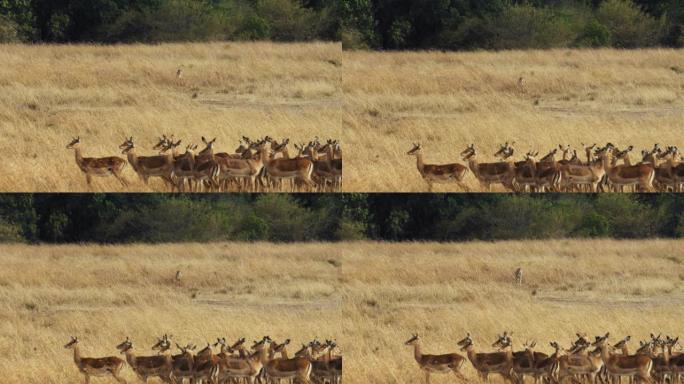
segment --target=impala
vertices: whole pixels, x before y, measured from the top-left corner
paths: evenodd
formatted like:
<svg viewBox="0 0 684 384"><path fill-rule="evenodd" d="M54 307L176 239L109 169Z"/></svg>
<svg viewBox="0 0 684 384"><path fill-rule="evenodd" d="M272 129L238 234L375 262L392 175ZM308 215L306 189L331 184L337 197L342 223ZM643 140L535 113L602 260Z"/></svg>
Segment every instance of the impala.
<svg viewBox="0 0 684 384"><path fill-rule="evenodd" d="M590 346L590 342L582 335L578 335L578 340L572 346L566 355L561 356L558 361L559 366L558 371L558 382L562 384L565 380L577 377L587 377L589 382L595 383L596 377L603 367L603 362L600 355L597 351L593 352L587 352L586 349Z"/></svg>
<svg viewBox="0 0 684 384"><path fill-rule="evenodd" d="M489 374L499 374L507 381L514 382L511 373L512 365L505 352L480 353L475 352L473 342L469 332L466 337L458 342L457 345L461 347L461 350L467 352L468 358L475 369L476 369L481 380L487 382Z"/></svg>
<svg viewBox="0 0 684 384"><path fill-rule="evenodd" d="M542 192L547 191L558 191L561 179L561 175L559 162L554 159L558 149L554 149L540 159L536 166L536 175L537 189Z"/></svg>
<svg viewBox="0 0 684 384"><path fill-rule="evenodd" d="M73 349L73 355L74 361L78 369L85 377L85 383L90 384L90 377L98 377L111 376L120 383L128 383L122 378L119 375L125 363L122 359L115 357L90 358L81 356L80 351L78 338L72 336L70 341L64 347L68 349Z"/></svg>
<svg viewBox="0 0 684 384"><path fill-rule="evenodd" d="M312 365L310 361L303 357L299 357L289 358L285 347L290 343L289 339L281 344L273 343L270 348L268 361L264 367L265 376L272 380L291 379L295 379L299 382L305 384L309 384L312 369ZM281 358L274 358L277 353L281 353Z"/></svg>
<svg viewBox="0 0 684 384"><path fill-rule="evenodd" d="M560 166L561 178L561 186L566 190L576 186L580 188L583 186L588 186L590 191L594 193L598 191L598 187L606 172L608 159L607 158L608 146L597 152L598 158L585 165L567 164Z"/></svg>
<svg viewBox="0 0 684 384"><path fill-rule="evenodd" d="M641 354L626 356L613 354L610 346L607 342L610 333L607 333L603 336L598 336L592 345L596 346L601 352L601 357L607 369L608 375L613 377L626 376L635 376L647 383L652 383L651 372L653 366L653 362L651 358L645 355Z"/></svg>
<svg viewBox="0 0 684 384"><path fill-rule="evenodd" d="M420 369L424 371L426 384L430 384L430 377L431 373L453 373L459 379L466 381L460 370L463 365L465 358L457 353L453 353L437 355L424 354L423 355L419 336L415 333L409 340L405 342L405 345L414 347L414 357Z"/></svg>
<svg viewBox="0 0 684 384"><path fill-rule="evenodd" d="M480 183L482 190L491 191L491 184L496 183L500 183L506 188L510 190L514 190L513 182L515 175L514 163L510 162L484 163L480 164L476 159L476 150L474 144L470 144L461 154L463 160L468 162L469 167Z"/></svg>
<svg viewBox="0 0 684 384"><path fill-rule="evenodd" d="M418 172L428 185L428 191L432 192L434 183L454 183L458 185L463 189L468 190L467 186L462 182L468 170L466 166L457 163L437 165L435 164L425 164L423 160L423 154L422 145L414 143L412 149L407 152L407 155L414 156L416 157Z"/></svg>
<svg viewBox="0 0 684 384"><path fill-rule="evenodd" d="M237 358L231 357L223 359L219 361L219 377L224 377L233 380L245 379L248 384L254 384L262 369L263 365L267 360L267 353L266 348L271 341L270 337L266 336L260 341L255 343L251 348L255 351L244 358Z"/></svg>
<svg viewBox="0 0 684 384"><path fill-rule="evenodd" d="M533 375L535 383L538 383L540 379L544 382L557 382L557 377L559 365L559 352L561 348L559 344L555 341L550 343L550 346L555 349L553 354L544 359L538 360L535 361Z"/></svg>
<svg viewBox="0 0 684 384"><path fill-rule="evenodd" d="M124 186L129 185L122 175L122 171L126 164L125 160L119 157L88 158L82 156L80 136L72 140L66 147L68 149L73 149L75 153L75 160L80 170L85 174L87 183L90 186L93 176L100 177L113 176Z"/></svg>
<svg viewBox="0 0 684 384"><path fill-rule="evenodd" d="M161 177L167 185L172 185L172 180L174 160L172 153L168 153L164 155L146 156L138 156L135 150L135 146L132 135L130 138L126 138L124 142L119 147L122 151L122 153L127 155L128 161L136 172L141 180L147 185L149 177Z"/></svg>
<svg viewBox="0 0 684 384"><path fill-rule="evenodd" d="M226 187L229 180L237 179L239 180L244 179L249 190L257 191L257 177L262 173L267 156L265 148L265 142L251 143L249 149L257 148L257 157L250 159L217 158L217 162L219 167L219 183Z"/></svg>
<svg viewBox="0 0 684 384"><path fill-rule="evenodd" d="M168 354L152 356L135 356L133 342L127 337L125 341L116 346L121 354L125 354L127 363L142 382L147 383L149 378L157 377L166 382L170 382L170 378L172 363L172 357ZM157 346L165 340L160 339Z"/></svg>
<svg viewBox="0 0 684 384"><path fill-rule="evenodd" d="M651 164L640 164L632 165L628 154L634 148L631 146L623 151L618 151L614 150L614 156L606 173L608 182L620 191L625 186L632 186L637 187L642 191L653 192L653 183L655 176L654 166ZM624 161L624 165L617 165L617 161L621 159Z"/></svg>
<svg viewBox="0 0 684 384"><path fill-rule="evenodd" d="M214 354L210 344L208 342L206 346L195 355L193 368L194 374L192 382L197 384L208 383L214 383L218 379L220 358Z"/></svg>
<svg viewBox="0 0 684 384"><path fill-rule="evenodd" d="M187 180L190 191L193 191L193 183L195 175L195 159L194 152L197 148L197 145L190 144L186 146L186 152L174 162L173 169L173 173L176 178L176 188L182 192L185 188L185 183Z"/></svg>
<svg viewBox="0 0 684 384"><path fill-rule="evenodd" d="M264 165L267 176L278 183L285 179L293 179L296 181L302 182L310 188L314 186L314 184L311 178L314 166L312 160L305 158L286 159L284 158L274 159L271 155L270 149L263 145L262 147L267 159Z"/></svg>

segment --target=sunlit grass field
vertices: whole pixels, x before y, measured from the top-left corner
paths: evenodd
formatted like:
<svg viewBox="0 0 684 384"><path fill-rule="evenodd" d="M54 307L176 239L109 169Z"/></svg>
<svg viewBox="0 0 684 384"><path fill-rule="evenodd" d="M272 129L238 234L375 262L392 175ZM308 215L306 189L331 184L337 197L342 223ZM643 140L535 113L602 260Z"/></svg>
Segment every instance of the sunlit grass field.
<svg viewBox="0 0 684 384"><path fill-rule="evenodd" d="M592 337L609 331L613 342L631 334L633 340L628 344L633 352L651 332L680 336L684 331L681 320L684 313L684 242L663 240L627 241L605 240L555 240L457 243L450 244L426 243L393 244L368 242L353 243L344 247L343 268L347 318L354 326L353 331L345 334L347 356L346 377L353 383L424 383L424 376L414 359L413 349L404 345L414 332L422 337L423 354L461 353L456 344L470 331L477 351L490 351L496 336L506 330L513 332L514 350L520 350L525 341L537 340L537 351L552 353L549 342L555 340L567 349L576 332L583 332ZM467 378L476 382L477 374L470 362L465 362L462 371ZM432 383L457 383L456 377L449 375L433 375ZM514 274L517 267L523 268L523 285L516 285Z"/></svg>
<svg viewBox="0 0 684 384"><path fill-rule="evenodd" d="M268 135L279 140L288 136L292 143L307 142L317 136L321 138L341 138L341 46L335 43L293 43L222 43L101 46L93 45L1 45L0 53L0 149L6 160L0 164L0 191L163 191L163 184L157 178L149 187L140 182L130 165L124 171L124 177L133 184L125 190L115 178L97 178L90 189L76 164L73 151L65 148L73 137L81 136L84 157L124 156L118 148L125 138L133 135L139 156L157 154L151 149L161 134L173 134L182 141L181 152L191 143L202 145L201 136L217 137L216 150L234 153L243 134L254 139ZM178 68L183 72L177 77Z"/></svg>
<svg viewBox="0 0 684 384"><path fill-rule="evenodd" d="M681 50L660 49L640 50L561 50L482 52L344 52L343 86L345 109L343 120L347 151L344 190L349 191L428 191L416 168L416 158L405 155L415 141L422 144L426 164L464 163L459 155L471 142L477 146L479 162L494 162L493 153L505 142L515 142L515 160L521 160L527 151L539 151L540 157L560 144L573 146L584 161L583 144L612 142L622 149L634 144L633 161L641 160L640 150L652 148L654 144L684 146L681 135L684 112L684 56ZM436 185L435 192L464 191L458 185ZM471 172L464 181L471 190L480 190ZM518 85L522 76L523 86Z"/></svg>

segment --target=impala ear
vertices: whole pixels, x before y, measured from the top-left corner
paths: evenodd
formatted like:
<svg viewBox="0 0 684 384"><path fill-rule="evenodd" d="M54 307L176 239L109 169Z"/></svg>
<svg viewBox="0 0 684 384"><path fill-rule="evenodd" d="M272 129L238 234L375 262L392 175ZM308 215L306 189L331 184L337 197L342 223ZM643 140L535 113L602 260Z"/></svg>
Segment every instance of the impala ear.
<svg viewBox="0 0 684 384"><path fill-rule="evenodd" d="M202 143L208 144L207 141L203 135L201 138L201 140L204 142Z"/></svg>

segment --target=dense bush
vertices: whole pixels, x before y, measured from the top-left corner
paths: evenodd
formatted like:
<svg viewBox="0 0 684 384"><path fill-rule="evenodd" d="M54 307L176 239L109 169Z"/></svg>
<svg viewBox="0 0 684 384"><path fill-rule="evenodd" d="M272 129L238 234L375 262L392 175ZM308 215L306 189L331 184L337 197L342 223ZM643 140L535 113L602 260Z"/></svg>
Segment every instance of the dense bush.
<svg viewBox="0 0 684 384"><path fill-rule="evenodd" d="M224 240L289 242L300 241L326 241L370 239L401 241L406 240L438 240L443 241L521 239L543 239L581 237L645 238L652 237L684 237L684 198L677 195L648 195L638 196L614 194L557 196L509 195L372 194L302 195L273 194L237 196L144 194L140 195L76 195L42 194L38 195L0 195L0 241L78 242L85 241L110 243L131 242L216 241Z"/></svg>
<svg viewBox="0 0 684 384"><path fill-rule="evenodd" d="M0 41L25 40L51 42L151 42L176 41L244 40L264 39L286 41L297 41L317 39L339 39L340 17L340 5L332 0L313 1L303 2L299 0L91 0L87 1L19 0L0 0Z"/></svg>

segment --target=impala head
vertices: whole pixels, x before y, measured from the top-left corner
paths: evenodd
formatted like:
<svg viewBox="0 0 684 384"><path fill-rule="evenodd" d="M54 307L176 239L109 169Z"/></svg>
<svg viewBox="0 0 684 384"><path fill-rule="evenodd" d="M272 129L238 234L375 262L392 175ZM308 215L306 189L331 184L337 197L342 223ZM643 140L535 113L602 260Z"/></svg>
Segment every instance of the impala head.
<svg viewBox="0 0 684 384"><path fill-rule="evenodd" d="M271 348L272 348L274 352L279 353L277 352L282 352L285 348L290 343L290 339L286 339L284 342L279 344L274 342L271 344Z"/></svg>
<svg viewBox="0 0 684 384"><path fill-rule="evenodd" d="M553 341L549 343L550 346L555 349L555 353L557 353L562 349L560 345L555 341Z"/></svg>
<svg viewBox="0 0 684 384"><path fill-rule="evenodd" d="M213 151L213 146L216 140L216 138L211 139L213 140L207 140L203 135L201 138L203 143L205 144L205 148L199 152L199 155L203 155L212 153Z"/></svg>
<svg viewBox="0 0 684 384"><path fill-rule="evenodd" d="M197 149L198 145L196 144L188 144L186 147L186 153L192 154Z"/></svg>
<svg viewBox="0 0 684 384"><path fill-rule="evenodd" d="M129 152L136 147L135 146L132 135L131 137L127 138L126 137L124 141L119 147L119 149L121 149L123 154L125 154Z"/></svg>
<svg viewBox="0 0 684 384"><path fill-rule="evenodd" d="M658 346L658 343L657 343L653 341L640 341L640 346L636 351L637 354L647 354L651 352L654 347Z"/></svg>
<svg viewBox="0 0 684 384"><path fill-rule="evenodd" d="M470 333L467 333L466 337L461 340L456 344L460 347L461 347L461 351L464 351L471 347L473 344Z"/></svg>
<svg viewBox="0 0 684 384"><path fill-rule="evenodd" d="M535 162L535 159L538 155L538 150L537 152L529 151L525 156L525 160Z"/></svg>
<svg viewBox="0 0 684 384"><path fill-rule="evenodd" d="M509 334L506 330L502 335L497 335L497 339L492 345L492 347L501 349L502 350L510 346L512 346L512 341L510 337L513 333Z"/></svg>
<svg viewBox="0 0 684 384"><path fill-rule="evenodd" d="M261 349L273 342L271 338L269 336L265 336L259 341L254 341L254 343L251 348L252 349L254 350Z"/></svg>
<svg viewBox="0 0 684 384"><path fill-rule="evenodd" d="M116 349L120 351L121 354L125 353L133 348L133 344L129 337L126 337L126 338L123 342L116 346Z"/></svg>
<svg viewBox="0 0 684 384"><path fill-rule="evenodd" d="M532 340L534 341L526 341L523 345L524 349L527 351L528 351L532 352L536 345L536 341Z"/></svg>
<svg viewBox="0 0 684 384"><path fill-rule="evenodd" d="M245 343L246 339L244 337L239 339L230 347L230 350L232 350L236 349L240 347Z"/></svg>
<svg viewBox="0 0 684 384"><path fill-rule="evenodd" d="M599 347L606 344L606 342L609 337L609 332L602 336L596 336L595 339L595 341L590 345Z"/></svg>
<svg viewBox="0 0 684 384"><path fill-rule="evenodd" d="M596 143L590 145L588 144L581 143L582 147L586 150L584 151L588 150L590 151L594 149L597 145Z"/></svg>
<svg viewBox="0 0 684 384"><path fill-rule="evenodd" d="M476 155L476 150L474 144L471 144L465 148L460 154L463 160L467 160L471 158Z"/></svg>
<svg viewBox="0 0 684 384"><path fill-rule="evenodd" d="M217 341L212 345L215 347L221 346L222 347L228 347L227 344L225 337L223 338L217 338Z"/></svg>
<svg viewBox="0 0 684 384"><path fill-rule="evenodd" d="M72 149L77 148L80 144L80 136L77 137L72 139L72 141L65 147L68 149Z"/></svg>
<svg viewBox="0 0 684 384"><path fill-rule="evenodd" d="M65 343L64 348L68 349L72 348L78 344L79 342L78 338L76 337L71 336L70 340L66 345Z"/></svg>
<svg viewBox="0 0 684 384"><path fill-rule="evenodd" d="M412 334L412 337L404 343L406 344L404 345L410 346L408 345L412 346L416 344L420 339L418 335L419 334Z"/></svg>
<svg viewBox="0 0 684 384"><path fill-rule="evenodd" d="M156 350L162 352L167 350L171 348L170 337L172 337L166 334L161 338L157 338L158 341L151 348L152 350Z"/></svg>
<svg viewBox="0 0 684 384"><path fill-rule="evenodd" d="M164 153L170 150L172 151L179 147L182 141L182 140L179 139L177 142L173 142L173 140L169 140L160 150L161 153Z"/></svg>
<svg viewBox="0 0 684 384"><path fill-rule="evenodd" d="M176 347L180 350L182 354L187 355L185 354L190 354L196 349L196 345L194 345L191 343L188 344L184 347L176 343Z"/></svg>
<svg viewBox="0 0 684 384"><path fill-rule="evenodd" d="M295 352L294 356L297 357L305 357L310 355L309 350L309 345L303 344L302 343L302 347L299 350Z"/></svg>
<svg viewBox="0 0 684 384"><path fill-rule="evenodd" d="M514 142L510 145L507 141L504 145L500 145L500 149L494 154L494 157L497 157L502 159L503 160L507 159L513 155L515 151L513 147L511 145L516 143Z"/></svg>
<svg viewBox="0 0 684 384"><path fill-rule="evenodd" d="M413 145L412 149L407 152L407 155L414 156L412 155L417 155L422 153L422 148L421 144L417 143L413 143Z"/></svg>
<svg viewBox="0 0 684 384"><path fill-rule="evenodd" d="M631 336L627 336L621 340L613 346L613 347L617 349L621 349L626 346L627 342L631 339Z"/></svg>
<svg viewBox="0 0 684 384"><path fill-rule="evenodd" d="M164 133L161 138L160 136L158 139L157 145L156 143L152 148L154 150L160 150L164 147L166 146L169 141L169 139Z"/></svg>

